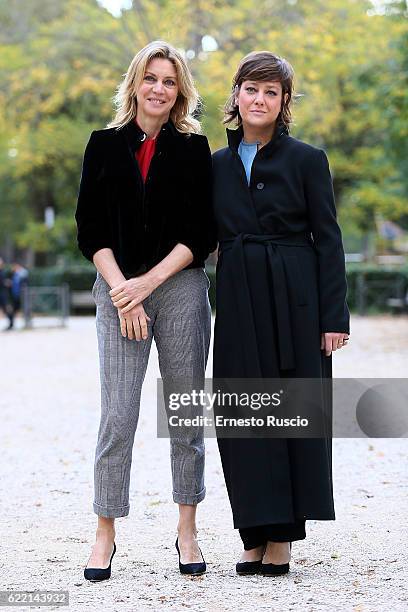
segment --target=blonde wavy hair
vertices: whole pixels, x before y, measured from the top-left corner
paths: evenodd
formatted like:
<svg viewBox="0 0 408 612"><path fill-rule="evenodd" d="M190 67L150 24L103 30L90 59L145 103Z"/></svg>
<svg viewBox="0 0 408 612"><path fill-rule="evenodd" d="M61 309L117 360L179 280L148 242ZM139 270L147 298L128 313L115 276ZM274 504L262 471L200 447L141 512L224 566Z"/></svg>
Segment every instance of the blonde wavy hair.
<svg viewBox="0 0 408 612"><path fill-rule="evenodd" d="M201 123L193 117L193 113L201 103L198 93L195 87L192 75L182 54L175 48L165 41L158 40L151 42L139 51L132 60L122 82L118 87L113 100L116 111L115 117L106 127L119 129L134 119L137 113L137 103L136 94L144 78L147 67L150 61L156 58L168 59L176 69L179 92L175 103L170 113L170 117L179 133L201 133Z"/></svg>

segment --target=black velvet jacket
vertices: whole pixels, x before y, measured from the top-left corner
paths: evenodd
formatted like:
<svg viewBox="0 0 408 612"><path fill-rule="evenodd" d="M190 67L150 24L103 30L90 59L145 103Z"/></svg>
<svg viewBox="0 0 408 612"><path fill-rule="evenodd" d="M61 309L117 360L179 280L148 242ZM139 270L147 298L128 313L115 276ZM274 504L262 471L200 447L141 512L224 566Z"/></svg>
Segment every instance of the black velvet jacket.
<svg viewBox="0 0 408 612"><path fill-rule="evenodd" d="M85 151L76 214L79 248L86 258L93 262L93 255L102 248L111 248L122 272L126 278L137 276L150 269L167 256L177 243L183 243L193 252L194 260L187 268L202 267L207 256L216 246L215 231L211 205L212 171L211 154L206 136L196 134L186 135L180 133L171 121L164 124L157 138L156 149L145 184L134 154L146 136L133 120L132 121L119 130L112 128L93 131Z"/></svg>

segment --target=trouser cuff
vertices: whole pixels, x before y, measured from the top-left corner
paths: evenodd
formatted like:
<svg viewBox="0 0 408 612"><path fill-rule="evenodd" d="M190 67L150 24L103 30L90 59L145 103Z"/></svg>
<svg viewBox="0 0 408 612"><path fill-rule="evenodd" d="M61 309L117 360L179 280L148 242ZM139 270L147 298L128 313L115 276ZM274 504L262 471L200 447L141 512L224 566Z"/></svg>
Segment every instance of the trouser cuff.
<svg viewBox="0 0 408 612"><path fill-rule="evenodd" d="M130 505L114 507L110 506L105 506L98 504L94 501L93 506L94 512L99 516L107 518L115 518L124 517L129 514Z"/></svg>
<svg viewBox="0 0 408 612"><path fill-rule="evenodd" d="M277 542L288 542L302 540L306 538L306 532L305 527L306 521L302 519L303 520L298 520L293 523L277 524L272 524L247 528L239 528L239 532L244 545L244 550L250 550L268 542L268 541Z"/></svg>
<svg viewBox="0 0 408 612"><path fill-rule="evenodd" d="M206 489L205 487L197 494L181 494L173 491L173 501L179 504L196 505L201 502L204 498L206 493Z"/></svg>

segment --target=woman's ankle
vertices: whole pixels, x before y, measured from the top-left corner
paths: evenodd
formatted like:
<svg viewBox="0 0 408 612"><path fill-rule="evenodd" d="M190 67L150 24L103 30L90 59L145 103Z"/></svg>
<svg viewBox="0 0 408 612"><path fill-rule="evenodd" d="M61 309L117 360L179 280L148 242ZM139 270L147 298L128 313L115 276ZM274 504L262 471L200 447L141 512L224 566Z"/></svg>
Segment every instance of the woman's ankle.
<svg viewBox="0 0 408 612"><path fill-rule="evenodd" d="M116 535L114 526L101 526L103 527L98 526L96 532L96 539L103 539L114 540L115 536Z"/></svg>
<svg viewBox="0 0 408 612"><path fill-rule="evenodd" d="M264 552L265 547L262 543L262 545L252 548L248 550L243 549L245 550L241 553L241 560L245 562L246 561L257 561L261 560Z"/></svg>
<svg viewBox="0 0 408 612"><path fill-rule="evenodd" d="M191 538L196 539L197 535L197 528L195 524L183 523L179 523L177 527L178 536L182 538Z"/></svg>
<svg viewBox="0 0 408 612"><path fill-rule="evenodd" d="M270 562L275 563L286 563L289 558L290 561L291 555L291 551L290 542L278 542L268 541L267 545L265 549L264 558L264 562L268 563Z"/></svg>

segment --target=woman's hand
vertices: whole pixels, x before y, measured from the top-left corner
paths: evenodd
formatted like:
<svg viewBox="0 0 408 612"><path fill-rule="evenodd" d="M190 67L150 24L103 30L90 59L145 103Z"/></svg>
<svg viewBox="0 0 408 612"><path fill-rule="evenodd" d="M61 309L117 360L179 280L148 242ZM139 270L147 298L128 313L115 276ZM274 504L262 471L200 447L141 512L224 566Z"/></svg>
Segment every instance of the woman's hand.
<svg viewBox="0 0 408 612"><path fill-rule="evenodd" d="M120 327L122 336L139 341L142 339L145 340L148 338L148 324L147 322L151 320L146 313L142 304L138 304L124 314L119 308L118 313L120 323Z"/></svg>
<svg viewBox="0 0 408 612"><path fill-rule="evenodd" d="M123 282L110 290L109 294L115 307L121 310L122 314L126 314L132 310L136 305L140 304L153 292L156 287L152 279L148 274L145 274L136 278L132 278Z"/></svg>
<svg viewBox="0 0 408 612"><path fill-rule="evenodd" d="M349 339L349 333L326 332L321 334L321 350L325 350L325 355L330 356L332 352L345 346L346 346Z"/></svg>

